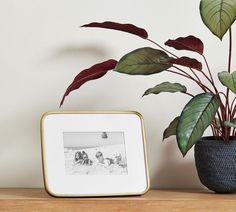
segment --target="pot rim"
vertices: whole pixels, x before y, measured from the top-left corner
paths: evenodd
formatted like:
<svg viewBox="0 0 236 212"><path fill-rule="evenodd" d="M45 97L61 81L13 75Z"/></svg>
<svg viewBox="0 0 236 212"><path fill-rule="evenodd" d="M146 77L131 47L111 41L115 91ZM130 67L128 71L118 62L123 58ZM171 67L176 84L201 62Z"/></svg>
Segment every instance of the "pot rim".
<svg viewBox="0 0 236 212"><path fill-rule="evenodd" d="M215 141L223 143L229 143L236 142L236 138L232 136L231 135L228 141L224 141L222 137L210 136L206 136L202 137L198 140L201 141L208 142L206 141L212 142L212 141L214 142Z"/></svg>

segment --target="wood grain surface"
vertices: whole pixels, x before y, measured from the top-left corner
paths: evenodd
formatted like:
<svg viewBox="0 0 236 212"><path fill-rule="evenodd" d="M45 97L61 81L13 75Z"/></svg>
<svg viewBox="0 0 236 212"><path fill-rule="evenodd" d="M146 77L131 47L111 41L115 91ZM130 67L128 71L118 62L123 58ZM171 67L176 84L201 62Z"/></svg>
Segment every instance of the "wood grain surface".
<svg viewBox="0 0 236 212"><path fill-rule="evenodd" d="M91 212L96 211L123 211L121 212L132 211L182 211L229 211L236 212L236 195L221 195L212 193L206 190L151 190L143 196L115 197L79 198L58 198L52 197L46 193L44 189L14 189L0 189L0 211L9 212L22 211L26 212L39 211L56 212L67 211L65 212L74 211L87 211Z"/></svg>

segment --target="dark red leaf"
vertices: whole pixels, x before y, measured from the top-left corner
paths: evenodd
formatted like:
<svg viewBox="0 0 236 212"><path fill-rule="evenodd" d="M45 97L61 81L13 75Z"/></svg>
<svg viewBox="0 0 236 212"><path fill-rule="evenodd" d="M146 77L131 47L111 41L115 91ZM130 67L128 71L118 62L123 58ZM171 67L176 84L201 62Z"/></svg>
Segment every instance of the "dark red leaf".
<svg viewBox="0 0 236 212"><path fill-rule="evenodd" d="M186 37L181 37L174 40L169 40L164 44L166 45L174 48L178 50L187 50L196 52L202 55L203 53L204 45L202 41L198 38L195 37L191 35Z"/></svg>
<svg viewBox="0 0 236 212"><path fill-rule="evenodd" d="M180 65L195 69L201 71L202 69L202 65L198 60L186 57L183 57L175 59L173 58L168 61L168 63Z"/></svg>
<svg viewBox="0 0 236 212"><path fill-rule="evenodd" d="M107 21L102 23L95 22L88 24L86 24L80 27L92 27L105 28L110 29L117 30L130 33L141 37L145 39L148 37L148 34L145 29L143 29L131 24L122 24L114 22Z"/></svg>
<svg viewBox="0 0 236 212"><path fill-rule="evenodd" d="M91 67L82 71L75 77L73 81L69 86L66 91L61 101L60 106L60 108L64 101L66 96L70 94L69 93L81 87L85 82L96 79L100 78L106 74L109 70L114 69L118 61L111 59L104 62L94 65Z"/></svg>

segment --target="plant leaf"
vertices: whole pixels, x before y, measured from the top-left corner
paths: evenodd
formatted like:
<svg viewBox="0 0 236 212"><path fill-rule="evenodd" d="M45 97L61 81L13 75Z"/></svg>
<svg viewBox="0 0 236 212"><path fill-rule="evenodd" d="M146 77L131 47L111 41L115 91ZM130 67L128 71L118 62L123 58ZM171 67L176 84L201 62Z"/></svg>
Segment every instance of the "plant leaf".
<svg viewBox="0 0 236 212"><path fill-rule="evenodd" d="M148 38L148 34L145 29L137 27L137 26L130 24L124 24L108 21L102 23L94 22L80 26L83 27L94 27L110 29L117 30L130 33L141 37L145 39Z"/></svg>
<svg viewBox="0 0 236 212"><path fill-rule="evenodd" d="M168 92L172 93L179 92L186 93L187 90L185 86L178 83L162 82L164 83L159 84L152 88L147 89L143 95L144 96L150 94L158 94L164 92Z"/></svg>
<svg viewBox="0 0 236 212"><path fill-rule="evenodd" d="M221 125L221 124L220 120L217 118L216 117L213 121L214 125L219 128L223 127Z"/></svg>
<svg viewBox="0 0 236 212"><path fill-rule="evenodd" d="M111 59L100 63L96 64L89 68L82 71L75 77L73 81L69 86L66 91L60 103L60 108L63 103L65 99L66 96L70 94L69 93L81 87L85 82L96 79L100 78L106 74L108 70L114 69L117 62L116 60Z"/></svg>
<svg viewBox="0 0 236 212"><path fill-rule="evenodd" d="M184 156L185 156L189 149L200 139L204 132L206 128L210 125L214 118L220 104L218 95L214 95L210 93L204 93L197 95L194 97L187 103L182 112L177 126L177 140L179 148L183 155Z"/></svg>
<svg viewBox="0 0 236 212"><path fill-rule="evenodd" d="M236 128L236 119L234 119L230 121L226 121L225 120L224 125L229 127Z"/></svg>
<svg viewBox="0 0 236 212"><path fill-rule="evenodd" d="M180 37L174 40L169 39L165 44L166 45L174 48L178 50L187 50L191 51L196 52L202 55L203 53L204 45L202 41L198 38L194 36L190 35L191 36L184 37Z"/></svg>
<svg viewBox="0 0 236 212"><path fill-rule="evenodd" d="M180 65L195 69L201 71L202 69L202 65L198 60L186 57L181 57L179 58L173 59L175 58L173 58L168 61L169 63L174 64Z"/></svg>
<svg viewBox="0 0 236 212"><path fill-rule="evenodd" d="M236 18L236 1L234 0L201 0L200 5L200 11L201 17L205 25L209 28L212 33L222 40L222 39L224 35L234 22Z"/></svg>
<svg viewBox="0 0 236 212"><path fill-rule="evenodd" d="M218 72L218 77L221 83L228 88L234 93L236 94L236 71L231 73L226 72L228 71L224 71L219 73Z"/></svg>
<svg viewBox="0 0 236 212"><path fill-rule="evenodd" d="M166 53L160 50L155 49L147 47L143 47L145 48L140 48L133 51L127 54L120 59L116 66L115 71L122 73L133 75L146 75L158 73L163 71L171 67L172 65L173 64L168 64L168 61L170 58Z"/></svg>
<svg viewBox="0 0 236 212"><path fill-rule="evenodd" d="M175 118L169 125L165 130L163 134L163 140L173 135L176 135L176 131L178 122L180 117L179 116Z"/></svg>

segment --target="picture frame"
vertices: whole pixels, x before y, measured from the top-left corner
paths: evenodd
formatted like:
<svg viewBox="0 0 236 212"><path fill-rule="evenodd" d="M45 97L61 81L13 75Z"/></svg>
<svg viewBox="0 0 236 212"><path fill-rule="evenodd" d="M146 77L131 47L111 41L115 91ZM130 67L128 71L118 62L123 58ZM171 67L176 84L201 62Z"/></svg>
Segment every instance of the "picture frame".
<svg viewBox="0 0 236 212"><path fill-rule="evenodd" d="M57 197L77 197L100 196L142 195L148 191L150 185L147 158L146 145L143 116L139 113L134 111L54 111L43 114L40 122L41 134L42 160L45 189L51 195Z"/></svg>

